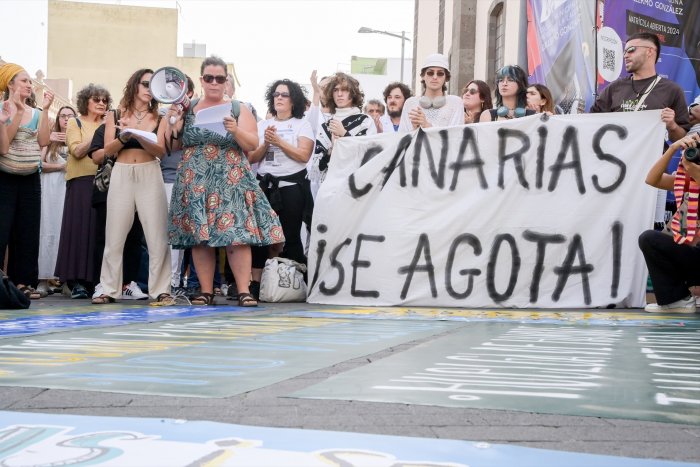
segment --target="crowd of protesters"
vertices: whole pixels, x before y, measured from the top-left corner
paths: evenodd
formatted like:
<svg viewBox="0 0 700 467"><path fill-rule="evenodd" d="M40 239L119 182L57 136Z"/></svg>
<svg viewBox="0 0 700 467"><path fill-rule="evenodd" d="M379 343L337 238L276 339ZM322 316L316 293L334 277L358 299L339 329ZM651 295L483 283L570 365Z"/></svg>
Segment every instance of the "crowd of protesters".
<svg viewBox="0 0 700 467"><path fill-rule="evenodd" d="M59 109L53 124L35 102L31 79L21 66L10 63L0 66L0 90L4 95L0 118L0 265L30 300L61 292L75 299L92 299L93 304L113 303L116 299L151 299L153 305L176 305L178 296L187 296L191 305L213 305L216 295L226 295L240 306L258 305L261 275L266 259L278 256L306 264L306 251L302 234L310 225L316 192L326 176L337 138L507 120L540 113L556 114L556 97L541 83L529 83L526 72L516 65L498 69L494 84L475 79L464 84L460 97L446 93L451 77L448 59L440 53L425 57L420 72L421 88L414 93L403 82L388 83L382 96L367 100L356 78L340 72L319 79L315 71L311 74L312 96L296 82L282 78L269 85L265 97L267 118L257 119L253 107L235 99L234 81L224 61L215 56L204 59L198 79L188 77L190 106L159 106L149 87L154 70L142 68L129 77L117 104L108 90L93 83L78 91L75 109L67 105ZM636 34L627 39L624 57L628 76L609 84L590 111L603 112L661 109L673 149L693 147L700 138L683 137L700 115L691 103L690 120L682 89L654 73L660 47L655 35ZM224 135L194 125L197 111L226 104L232 107L224 122ZM695 286L695 278L685 277L674 282L674 293L662 295L665 301L689 300L677 290ZM659 162L652 184L670 188L673 179L661 179ZM108 188L95 181L99 171L111 170ZM41 108L48 109L54 96L45 91ZM657 267L651 277L661 282ZM662 302L653 311L665 310Z"/></svg>

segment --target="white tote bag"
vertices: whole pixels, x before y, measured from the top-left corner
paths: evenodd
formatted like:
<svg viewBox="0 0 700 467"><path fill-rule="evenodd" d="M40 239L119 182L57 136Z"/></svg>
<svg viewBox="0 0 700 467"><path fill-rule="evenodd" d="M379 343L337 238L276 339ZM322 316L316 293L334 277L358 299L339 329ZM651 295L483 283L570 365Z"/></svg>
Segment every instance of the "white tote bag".
<svg viewBox="0 0 700 467"><path fill-rule="evenodd" d="M260 289L260 300L266 302L305 302L307 294L307 286L302 275L306 270L306 266L286 258L275 257L267 260L262 275Z"/></svg>

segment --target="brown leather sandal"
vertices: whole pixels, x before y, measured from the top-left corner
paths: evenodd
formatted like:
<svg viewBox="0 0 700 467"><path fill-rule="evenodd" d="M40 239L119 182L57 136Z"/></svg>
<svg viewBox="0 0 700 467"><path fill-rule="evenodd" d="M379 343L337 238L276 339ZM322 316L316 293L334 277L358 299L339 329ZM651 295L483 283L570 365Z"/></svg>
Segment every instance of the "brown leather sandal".
<svg viewBox="0 0 700 467"><path fill-rule="evenodd" d="M31 287L22 285L18 285L20 286L17 286L18 290L22 292L28 299L33 300L37 300L43 297L40 295L42 294Z"/></svg>
<svg viewBox="0 0 700 467"><path fill-rule="evenodd" d="M156 301L150 303L150 306L171 306L176 305L176 300L171 294L167 293L162 293L157 296Z"/></svg>
<svg viewBox="0 0 700 467"><path fill-rule="evenodd" d="M190 301L192 305L201 306L211 306L215 305L214 300L215 295L212 293L201 293Z"/></svg>
<svg viewBox="0 0 700 467"><path fill-rule="evenodd" d="M92 298L91 303L96 305L107 304L115 303L115 299L112 297L104 294L99 296Z"/></svg>
<svg viewBox="0 0 700 467"><path fill-rule="evenodd" d="M256 307L258 306L258 302L251 293L240 293L238 296L238 306L243 307Z"/></svg>

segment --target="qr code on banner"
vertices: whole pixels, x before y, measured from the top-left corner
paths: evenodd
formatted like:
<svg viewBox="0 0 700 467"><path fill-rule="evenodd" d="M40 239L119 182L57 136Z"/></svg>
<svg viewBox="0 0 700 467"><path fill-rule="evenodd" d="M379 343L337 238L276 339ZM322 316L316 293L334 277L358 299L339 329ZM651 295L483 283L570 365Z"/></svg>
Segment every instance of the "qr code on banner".
<svg viewBox="0 0 700 467"><path fill-rule="evenodd" d="M602 68L613 71L615 70L615 51L611 49L603 48L603 55Z"/></svg>

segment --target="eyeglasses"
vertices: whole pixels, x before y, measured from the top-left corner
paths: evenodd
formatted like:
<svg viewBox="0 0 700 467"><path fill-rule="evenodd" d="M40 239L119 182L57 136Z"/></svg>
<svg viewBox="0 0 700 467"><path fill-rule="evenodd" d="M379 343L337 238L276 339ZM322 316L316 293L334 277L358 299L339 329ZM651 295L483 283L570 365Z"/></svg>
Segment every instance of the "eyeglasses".
<svg viewBox="0 0 700 467"><path fill-rule="evenodd" d="M217 84L223 84L227 81L227 76L223 75L219 75L215 76L213 75L207 74L202 76L202 78L205 82L210 84L211 83L215 81L216 81Z"/></svg>
<svg viewBox="0 0 700 467"><path fill-rule="evenodd" d="M645 46L640 45L636 46L631 46L624 50L624 53L625 55L629 53L630 54L635 52L637 48L644 48L655 49L655 47L649 46Z"/></svg>
<svg viewBox="0 0 700 467"><path fill-rule="evenodd" d="M140 81L140 85L141 85L146 88L149 88L150 84L150 81L146 80L142 81Z"/></svg>
<svg viewBox="0 0 700 467"><path fill-rule="evenodd" d="M445 72L443 71L439 71L429 70L425 72L427 76L432 77L435 75L436 75L439 77L443 77L445 76Z"/></svg>
<svg viewBox="0 0 700 467"><path fill-rule="evenodd" d="M497 78L497 83L507 83L511 82L512 83L516 82L514 79L509 76L504 76L500 78Z"/></svg>
<svg viewBox="0 0 700 467"><path fill-rule="evenodd" d="M100 103L100 102L106 105L109 104L109 98L107 97L100 97L94 96L90 99L95 103Z"/></svg>
<svg viewBox="0 0 700 467"><path fill-rule="evenodd" d="M287 92L275 92L272 94L273 98L281 97L285 98L289 98L290 96L291 95Z"/></svg>
<svg viewBox="0 0 700 467"><path fill-rule="evenodd" d="M72 114L59 114L58 117L64 119L69 119L75 117L75 114L71 113Z"/></svg>
<svg viewBox="0 0 700 467"><path fill-rule="evenodd" d="M465 92L464 94L467 94L474 95L479 93L479 90L475 88L468 88Z"/></svg>

